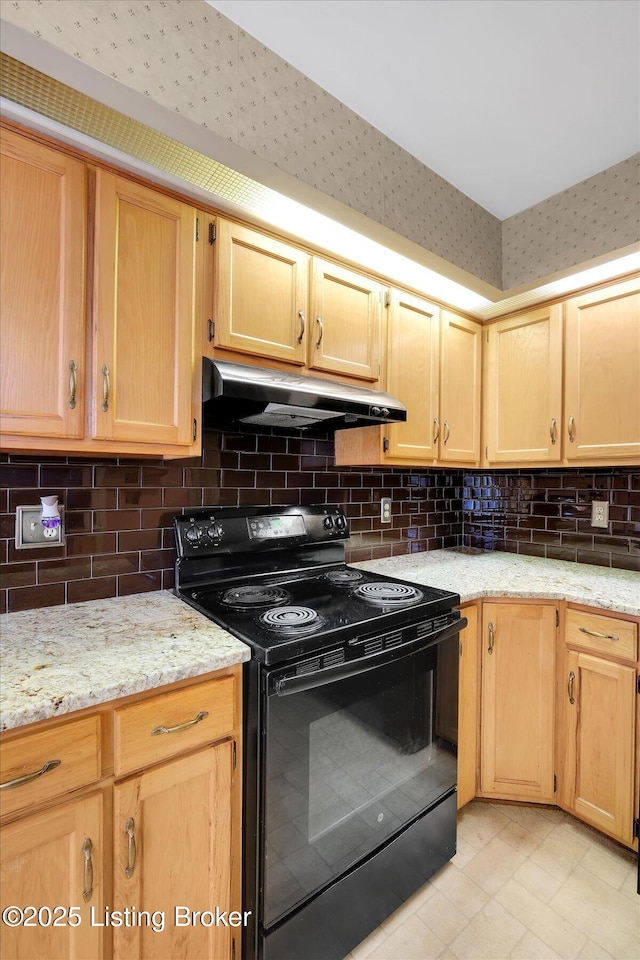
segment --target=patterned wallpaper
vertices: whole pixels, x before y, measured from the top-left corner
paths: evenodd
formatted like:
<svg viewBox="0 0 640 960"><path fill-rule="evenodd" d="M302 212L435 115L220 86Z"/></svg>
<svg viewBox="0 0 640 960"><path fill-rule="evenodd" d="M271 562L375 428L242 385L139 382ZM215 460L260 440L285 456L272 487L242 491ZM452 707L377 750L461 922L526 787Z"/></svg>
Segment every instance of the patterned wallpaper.
<svg viewBox="0 0 640 960"><path fill-rule="evenodd" d="M338 200L498 288L509 288L620 248L639 238L634 161L628 160L503 222L498 220L258 41L202 1L198 0L2 0L2 17L48 42L65 53L236 144L292 176Z"/></svg>
<svg viewBox="0 0 640 960"><path fill-rule="evenodd" d="M622 248L640 240L640 153L633 156L502 222L503 289L507 289L562 269L568 268L606 252Z"/></svg>

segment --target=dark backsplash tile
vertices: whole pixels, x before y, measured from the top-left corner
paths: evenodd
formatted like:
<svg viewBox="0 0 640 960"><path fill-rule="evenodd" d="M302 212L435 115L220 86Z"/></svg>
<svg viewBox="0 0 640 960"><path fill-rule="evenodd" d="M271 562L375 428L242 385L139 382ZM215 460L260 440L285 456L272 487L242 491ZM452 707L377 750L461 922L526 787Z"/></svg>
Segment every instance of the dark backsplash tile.
<svg viewBox="0 0 640 960"><path fill-rule="evenodd" d="M3 468L3 488L0 492L0 560L2 567L0 609L13 610L173 588L173 517L184 508L203 506L338 504L345 509L352 532L346 560L354 562L461 545L636 570L640 569L640 471L631 469L468 472L436 469L420 473L404 469L342 468L333 467L333 439L246 432L235 434L206 434L202 458L163 463L123 459L7 456ZM67 546L33 553L16 551L13 544L14 512L17 504L34 503L47 493L56 493L66 508ZM591 499L610 500L610 529L594 530L589 523ZM380 497L392 498L392 524L380 524Z"/></svg>

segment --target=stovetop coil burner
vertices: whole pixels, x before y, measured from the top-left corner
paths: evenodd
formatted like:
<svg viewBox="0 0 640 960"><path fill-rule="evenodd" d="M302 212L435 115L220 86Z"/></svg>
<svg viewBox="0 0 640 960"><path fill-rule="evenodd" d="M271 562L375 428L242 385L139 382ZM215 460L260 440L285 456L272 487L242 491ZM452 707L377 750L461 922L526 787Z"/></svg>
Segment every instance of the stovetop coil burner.
<svg viewBox="0 0 640 960"><path fill-rule="evenodd" d="M372 604L381 606L400 605L419 602L423 597L423 593L416 588L402 583L384 582L364 583L355 589L354 595L363 600Z"/></svg>
<svg viewBox="0 0 640 960"><path fill-rule="evenodd" d="M354 584L364 579L364 575L362 572L355 570L341 570L337 571L332 571L325 574L324 579L337 586L341 586L350 587Z"/></svg>
<svg viewBox="0 0 640 960"><path fill-rule="evenodd" d="M221 603L233 608L243 609L268 606L269 607L287 603L291 600L291 595L280 587L264 585L247 585L225 590L220 599Z"/></svg>
<svg viewBox="0 0 640 960"><path fill-rule="evenodd" d="M259 617L259 621L265 628L283 635L289 636L295 634L308 633L317 630L324 625L324 618L311 608L302 606L283 606L269 610Z"/></svg>

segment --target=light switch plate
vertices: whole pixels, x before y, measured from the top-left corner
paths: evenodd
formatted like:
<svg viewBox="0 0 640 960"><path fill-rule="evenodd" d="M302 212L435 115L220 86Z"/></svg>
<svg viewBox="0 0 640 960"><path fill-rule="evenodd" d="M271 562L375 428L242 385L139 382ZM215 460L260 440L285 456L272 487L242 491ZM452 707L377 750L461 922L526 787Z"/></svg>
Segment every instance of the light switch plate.
<svg viewBox="0 0 640 960"><path fill-rule="evenodd" d="M598 528L608 528L609 518L609 505L608 501L602 501L594 500L591 504L591 526Z"/></svg>
<svg viewBox="0 0 640 960"><path fill-rule="evenodd" d="M64 506L59 506L61 525L57 528L55 537L45 537L44 528L41 522L42 512L42 505L28 506L17 506L16 511L15 544L16 549L26 549L58 547L65 544Z"/></svg>
<svg viewBox="0 0 640 960"><path fill-rule="evenodd" d="M391 523L391 505L392 501L391 498L381 498L381 506L380 519L382 523Z"/></svg>

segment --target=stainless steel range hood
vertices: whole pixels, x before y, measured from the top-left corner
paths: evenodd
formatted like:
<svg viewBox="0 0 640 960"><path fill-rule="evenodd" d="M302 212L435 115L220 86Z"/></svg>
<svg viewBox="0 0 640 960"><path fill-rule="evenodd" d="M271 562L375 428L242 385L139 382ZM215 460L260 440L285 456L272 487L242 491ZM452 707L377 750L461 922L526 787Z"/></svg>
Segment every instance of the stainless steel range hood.
<svg viewBox="0 0 640 960"><path fill-rule="evenodd" d="M275 427L281 429L326 431L406 420L406 409L398 400L389 394L336 381L289 372L218 360L203 359L203 419L205 428L221 428L234 424Z"/></svg>

